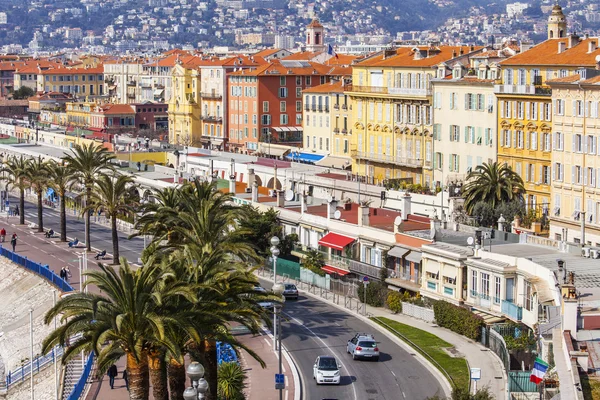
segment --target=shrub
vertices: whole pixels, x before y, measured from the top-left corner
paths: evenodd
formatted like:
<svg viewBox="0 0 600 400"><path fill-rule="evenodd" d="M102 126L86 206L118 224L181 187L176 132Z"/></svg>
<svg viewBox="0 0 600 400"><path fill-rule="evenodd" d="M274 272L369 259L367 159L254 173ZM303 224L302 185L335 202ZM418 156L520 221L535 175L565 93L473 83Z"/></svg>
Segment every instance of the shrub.
<svg viewBox="0 0 600 400"><path fill-rule="evenodd" d="M433 307L435 319L438 325L449 329L455 332L474 340L479 340L481 333L481 329L484 325L483 318L474 314L469 310L465 308L456 306L447 302L441 300L435 302Z"/></svg>
<svg viewBox="0 0 600 400"><path fill-rule="evenodd" d="M236 362L225 362L218 365L217 378L217 394L219 400L242 400L245 398L243 390L247 387L245 382L247 378L246 374L242 367Z"/></svg>
<svg viewBox="0 0 600 400"><path fill-rule="evenodd" d="M385 303L387 296L388 288L381 282L375 281L371 281L367 286L366 294L367 298L366 303L374 307L382 307ZM361 284L358 289L358 294L360 302L364 302L364 293L365 291Z"/></svg>
<svg viewBox="0 0 600 400"><path fill-rule="evenodd" d="M387 297L387 305L388 307L393 313L397 314L402 312L402 296L399 292L395 291L390 291Z"/></svg>

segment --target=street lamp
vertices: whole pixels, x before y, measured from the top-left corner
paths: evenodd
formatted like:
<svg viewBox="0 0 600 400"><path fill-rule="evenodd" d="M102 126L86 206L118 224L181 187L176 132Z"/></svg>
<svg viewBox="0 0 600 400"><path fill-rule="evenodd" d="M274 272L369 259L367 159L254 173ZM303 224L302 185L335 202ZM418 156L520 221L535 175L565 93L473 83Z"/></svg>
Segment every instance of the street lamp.
<svg viewBox="0 0 600 400"><path fill-rule="evenodd" d="M271 246L270 251L272 255L273 261L273 281L274 279L273 292L277 286L277 276L276 272L277 262L277 257L279 256L280 252L277 246L280 244L280 240L277 236L273 236L270 240ZM276 338L277 330L276 319L276 315L274 315L273 338L273 346L274 352L276 349Z"/></svg>
<svg viewBox="0 0 600 400"><path fill-rule="evenodd" d="M281 315L285 299L282 295L284 291L284 285L281 283L275 283L272 289L275 295L281 297L281 303L275 303L274 307L275 311L274 316L277 328L276 332L278 345L278 356L279 376L282 376L282 349L281 340L282 336L281 329L281 321L282 317ZM284 384L280 383L276 379L276 387L279 391L279 399L283 400L283 389L285 386Z"/></svg>
<svg viewBox="0 0 600 400"><path fill-rule="evenodd" d="M204 368L199 362L193 362L187 367L186 372L188 376L191 380L193 386L186 388L183 394L184 400L201 400L205 398L205 394L208 390L208 383L204 377L205 372Z"/></svg>

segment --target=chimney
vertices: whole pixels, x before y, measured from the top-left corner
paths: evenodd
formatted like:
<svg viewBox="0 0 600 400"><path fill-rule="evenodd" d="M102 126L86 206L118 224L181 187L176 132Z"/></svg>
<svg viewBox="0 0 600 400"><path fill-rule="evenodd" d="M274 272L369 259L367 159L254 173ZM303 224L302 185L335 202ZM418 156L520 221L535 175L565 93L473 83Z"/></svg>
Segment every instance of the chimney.
<svg viewBox="0 0 600 400"><path fill-rule="evenodd" d="M578 35L574 34L573 34L568 37L568 48L571 48L577 45L578 44L580 39Z"/></svg>
<svg viewBox="0 0 600 400"><path fill-rule="evenodd" d="M563 53L566 49L566 42L562 41L559 41L558 44L558 54L559 54Z"/></svg>
<svg viewBox="0 0 600 400"><path fill-rule="evenodd" d="M307 210L307 196L305 192L303 192L301 196L301 214L304 214Z"/></svg>
<svg viewBox="0 0 600 400"><path fill-rule="evenodd" d="M248 175L247 173L248 182L247 180L248 187L252 188L253 185L255 181L255 173L254 169L248 169Z"/></svg>
<svg viewBox="0 0 600 400"><path fill-rule="evenodd" d="M435 234L442 229L442 223L443 222L438 219L437 215L433 215L435 216L429 220L429 238L434 241L437 235Z"/></svg>
<svg viewBox="0 0 600 400"><path fill-rule="evenodd" d="M258 184L255 180L252 185L251 188L252 188L251 199L252 197L252 202L257 203L258 203Z"/></svg>
<svg viewBox="0 0 600 400"><path fill-rule="evenodd" d="M235 163L234 159L231 159L229 181L229 191L230 193L235 195L236 178L235 171Z"/></svg>
<svg viewBox="0 0 600 400"><path fill-rule="evenodd" d="M364 206L365 205L359 205L358 210L358 226L369 226L369 213L370 209L368 205Z"/></svg>
<svg viewBox="0 0 600 400"><path fill-rule="evenodd" d="M411 213L411 197L409 193L405 191L405 195L402 198L402 220L407 222L408 218L408 217Z"/></svg>
<svg viewBox="0 0 600 400"><path fill-rule="evenodd" d="M283 190L278 190L276 191L277 199L277 207L283 208L285 205L285 191Z"/></svg>
<svg viewBox="0 0 600 400"><path fill-rule="evenodd" d="M561 278L562 279L564 284L566 281L566 270L564 267L564 260L560 259L557 260L558 268L558 274L557 278L560 283Z"/></svg>
<svg viewBox="0 0 600 400"><path fill-rule="evenodd" d="M327 219L329 220L334 218L335 213L337 209L338 202L332 197L329 202L328 200L327 209Z"/></svg>
<svg viewBox="0 0 600 400"><path fill-rule="evenodd" d="M590 39L588 43L588 53L591 53L597 50L597 43L596 39Z"/></svg>
<svg viewBox="0 0 600 400"><path fill-rule="evenodd" d="M279 189L277 187L277 166L274 162L274 170L273 185L273 189L275 190Z"/></svg>

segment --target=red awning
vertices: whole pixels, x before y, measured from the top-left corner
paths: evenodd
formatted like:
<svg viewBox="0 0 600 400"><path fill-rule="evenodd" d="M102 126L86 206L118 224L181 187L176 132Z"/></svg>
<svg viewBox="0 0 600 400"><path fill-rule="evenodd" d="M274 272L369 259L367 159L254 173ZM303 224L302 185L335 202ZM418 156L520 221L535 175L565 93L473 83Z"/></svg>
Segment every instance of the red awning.
<svg viewBox="0 0 600 400"><path fill-rule="evenodd" d="M319 240L318 244L327 247L342 251L346 246L352 243L356 239L331 232Z"/></svg>
<svg viewBox="0 0 600 400"><path fill-rule="evenodd" d="M328 273L335 274L342 276L348 275L351 272L346 270L334 267L327 265L326 265L322 267L322 271L323 270Z"/></svg>

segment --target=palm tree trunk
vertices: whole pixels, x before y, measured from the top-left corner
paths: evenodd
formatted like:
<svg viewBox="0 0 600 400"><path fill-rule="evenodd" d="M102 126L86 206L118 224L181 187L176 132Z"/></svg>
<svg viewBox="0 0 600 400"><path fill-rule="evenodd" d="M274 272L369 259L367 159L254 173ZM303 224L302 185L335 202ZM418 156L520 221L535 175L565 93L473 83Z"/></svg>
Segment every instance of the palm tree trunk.
<svg viewBox="0 0 600 400"><path fill-rule="evenodd" d="M38 232L44 232L43 223L43 194L41 190L36 190L37 198L38 218Z"/></svg>
<svg viewBox="0 0 600 400"><path fill-rule="evenodd" d="M25 205L24 196L25 196L24 192L25 192L23 187L21 187L20 190L19 209L20 207L19 214L19 223L22 225L26 224L25 223L25 216L24 203Z"/></svg>
<svg viewBox="0 0 600 400"><path fill-rule="evenodd" d="M111 229L112 233L113 253L113 264L118 264L119 262L119 249L117 225L117 218L116 214L112 214L114 215L111 215Z"/></svg>
<svg viewBox="0 0 600 400"><path fill-rule="evenodd" d="M86 224L85 229L85 239L87 251L91 251L91 245L90 226L91 222L90 213L87 211L85 211L85 220ZM91 191L92 191L91 187L87 187L86 189L85 206L86 206L90 199Z"/></svg>
<svg viewBox="0 0 600 400"><path fill-rule="evenodd" d="M167 365L168 375L168 380L170 396L170 400L181 400L183 397L183 393L185 389L186 380L185 369L185 365L180 363L176 360L171 357Z"/></svg>
<svg viewBox="0 0 600 400"><path fill-rule="evenodd" d="M217 371L218 367L216 341L214 340L205 340L204 349L204 356L205 378L209 385L209 389L207 395L205 396L205 400L217 400Z"/></svg>
<svg viewBox="0 0 600 400"><path fill-rule="evenodd" d="M153 390L153 396L155 400L168 400L168 388L166 367L163 353L159 351L151 351L148 358L149 364L150 380Z"/></svg>
<svg viewBox="0 0 600 400"><path fill-rule="evenodd" d="M143 353L138 363L132 353L127 354L127 367L129 386L129 396L130 400L148 400L149 396L149 388L148 361L147 354Z"/></svg>
<svg viewBox="0 0 600 400"><path fill-rule="evenodd" d="M66 216L66 209L65 194L63 193L60 197L60 230L61 234L60 239L62 242L67 241L67 234L66 229L67 231Z"/></svg>

